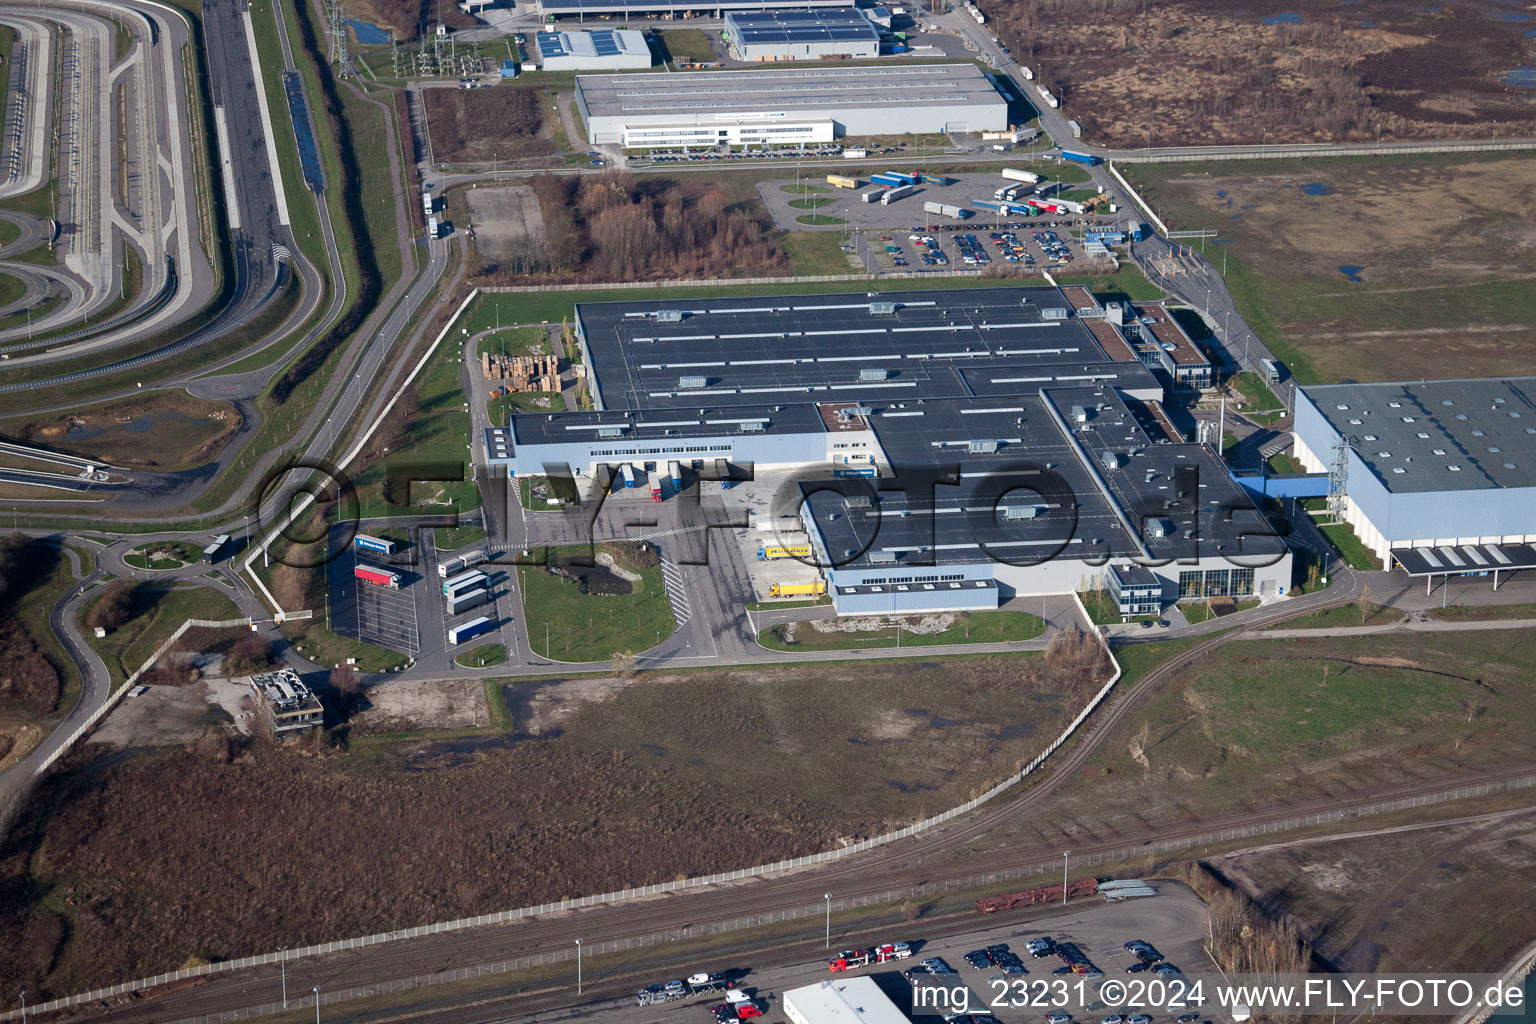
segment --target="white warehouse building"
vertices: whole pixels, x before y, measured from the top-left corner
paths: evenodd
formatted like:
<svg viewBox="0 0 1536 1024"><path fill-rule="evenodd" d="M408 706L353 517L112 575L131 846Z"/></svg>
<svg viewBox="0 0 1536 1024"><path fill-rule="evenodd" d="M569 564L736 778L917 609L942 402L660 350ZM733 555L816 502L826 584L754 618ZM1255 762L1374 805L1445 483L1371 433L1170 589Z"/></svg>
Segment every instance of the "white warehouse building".
<svg viewBox="0 0 1536 1024"><path fill-rule="evenodd" d="M803 60L877 58L880 50L880 33L865 13L855 8L795 11L731 12L726 14L724 36L732 55L739 60L769 62Z"/></svg>
<svg viewBox="0 0 1536 1024"><path fill-rule="evenodd" d="M792 1024L908 1024L907 1017L880 989L877 983L868 976L845 977L785 991L782 998L785 1014Z"/></svg>
<svg viewBox="0 0 1536 1024"><path fill-rule="evenodd" d="M577 103L588 129L588 144L620 144L626 148L699 147L821 143L848 136L996 131L1008 126L1007 101L975 64L926 64L803 69L785 68L695 72L668 76L628 75L577 76Z"/></svg>
<svg viewBox="0 0 1536 1024"><path fill-rule="evenodd" d="M552 71L626 70L647 69L652 65L651 54L643 33L637 30L598 29L586 31L545 31L536 36L540 64L543 70Z"/></svg>

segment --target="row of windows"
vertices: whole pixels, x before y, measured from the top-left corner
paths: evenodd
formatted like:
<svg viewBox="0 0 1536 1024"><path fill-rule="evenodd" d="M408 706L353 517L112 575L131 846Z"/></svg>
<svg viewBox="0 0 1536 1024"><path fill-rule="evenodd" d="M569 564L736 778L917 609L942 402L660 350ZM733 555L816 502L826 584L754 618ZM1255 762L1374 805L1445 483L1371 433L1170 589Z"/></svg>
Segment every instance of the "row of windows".
<svg viewBox="0 0 1536 1024"><path fill-rule="evenodd" d="M907 577L879 578L861 580L862 585L904 584L917 583L944 582L963 581L965 576L957 574L955 575L942 575Z"/></svg>
<svg viewBox="0 0 1536 1024"><path fill-rule="evenodd" d="M1202 598L1228 596L1235 597L1252 596L1255 571L1251 567L1200 571L1199 570L1179 572L1179 598Z"/></svg>
<svg viewBox="0 0 1536 1024"><path fill-rule="evenodd" d="M867 442L852 442L850 443L833 443L833 449L862 448L867 447Z"/></svg>
<svg viewBox="0 0 1536 1024"><path fill-rule="evenodd" d="M732 450L730 444L710 445L678 446L662 448L632 449L613 449L591 450L589 454L590 458L619 455L642 455L720 452L728 452Z"/></svg>

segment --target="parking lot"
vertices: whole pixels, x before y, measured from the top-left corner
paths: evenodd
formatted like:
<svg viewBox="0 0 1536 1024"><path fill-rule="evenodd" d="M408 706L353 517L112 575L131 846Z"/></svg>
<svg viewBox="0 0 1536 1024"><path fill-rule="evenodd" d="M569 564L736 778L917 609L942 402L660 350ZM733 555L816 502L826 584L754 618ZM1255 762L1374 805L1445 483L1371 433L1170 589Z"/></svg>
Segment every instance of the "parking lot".
<svg viewBox="0 0 1536 1024"><path fill-rule="evenodd" d="M420 639L414 598L409 587L427 585L419 573L407 568L358 558L356 550L352 549L347 557L336 559L335 563L346 563L346 575L340 583L340 595L333 586L333 602L339 604L349 601L354 611L355 637L362 641L396 650L414 657L420 651ZM400 589L368 584L356 579L351 570L358 565L397 573L401 579ZM343 625L338 616L337 626Z"/></svg>
<svg viewBox="0 0 1536 1024"><path fill-rule="evenodd" d="M1121 994L1121 984L1159 977L1148 968L1127 972L1143 961L1125 945L1138 939L1153 946L1159 963L1171 963L1190 986L1201 980L1207 993L1218 977L1200 945L1207 928L1206 906L1179 884L1159 881L1157 897L1112 904L1093 896L1076 899L1052 915L1025 921L1017 911L965 921L957 934L925 937L923 924L894 925L886 934L839 934L840 925L834 921L829 949L811 954L787 954L788 963L754 967L732 958L707 957L677 965L671 972L643 980L663 990L670 980L687 978L696 973L723 975L724 982L750 996L763 1024L785 1024L782 992L834 977L867 976L917 1024L937 1024L954 1008L915 1007L914 986L906 974L940 957L954 974L923 972L913 975L950 994L966 990L982 1005L970 1009L973 1024L1133 1024L1224 1024L1232 1019L1213 1005L1152 1005L1162 998L1139 998L1133 989ZM708 991L644 1008L646 1024L717 1024L721 1017L711 1008L723 1004L721 992ZM900 942L910 944L910 958L850 967L845 974L829 974L828 964L840 951ZM602 1024L635 1018L637 996L627 993L582 1004L579 1015ZM1027 943L1046 936L1104 975L1101 979L1072 973L1066 960L1054 951L1035 958ZM966 955L1001 945L1016 956L1018 968L1008 970L988 957L969 964ZM587 976L589 985L603 987L603 970L593 965ZM520 1021L549 1020L548 1011L512 1018Z"/></svg>
<svg viewBox="0 0 1536 1024"><path fill-rule="evenodd" d="M845 244L845 251L862 259L871 273L952 272L956 270L982 270L994 265L1027 271L1054 270L1090 265L1079 240L1070 236L1070 229L1063 221L1001 221L992 226L966 226L914 225L904 232L856 234Z"/></svg>

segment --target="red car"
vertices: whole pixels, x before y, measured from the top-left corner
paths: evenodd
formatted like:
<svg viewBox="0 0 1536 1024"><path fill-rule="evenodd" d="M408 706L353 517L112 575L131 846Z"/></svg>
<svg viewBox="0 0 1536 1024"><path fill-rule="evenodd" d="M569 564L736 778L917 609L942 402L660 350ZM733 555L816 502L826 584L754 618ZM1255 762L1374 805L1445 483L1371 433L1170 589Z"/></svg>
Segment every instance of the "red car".
<svg viewBox="0 0 1536 1024"><path fill-rule="evenodd" d="M739 1020L746 1020L757 1017L763 1016L764 1011L754 1003L751 1002L737 1003L733 1008Z"/></svg>

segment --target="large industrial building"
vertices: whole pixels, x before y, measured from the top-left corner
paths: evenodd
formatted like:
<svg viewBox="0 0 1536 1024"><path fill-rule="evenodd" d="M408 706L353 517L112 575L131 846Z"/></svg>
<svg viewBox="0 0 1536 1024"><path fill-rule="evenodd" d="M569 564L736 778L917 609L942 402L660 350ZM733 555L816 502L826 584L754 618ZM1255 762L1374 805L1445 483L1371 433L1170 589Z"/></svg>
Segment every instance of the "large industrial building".
<svg viewBox="0 0 1536 1024"><path fill-rule="evenodd" d="M1536 565L1536 404L1531 397L1536 378L1450 380L1304 387L1296 390L1295 451L1306 471L1329 474L1329 493L1364 544L1388 565L1428 578L1468 573L1499 574Z"/></svg>
<svg viewBox="0 0 1536 1024"><path fill-rule="evenodd" d="M589 18L604 19L639 17L657 17L665 19L720 18L732 11L753 11L774 10L789 7L797 9L819 9L839 7L853 7L855 0L799 0L787 4L782 0L537 0L539 14L549 23L563 17L577 18L583 21Z"/></svg>
<svg viewBox="0 0 1536 1024"><path fill-rule="evenodd" d="M632 70L649 68L652 63L651 53L643 33L637 30L600 29L587 31L551 31L539 33L535 37L541 68L548 71Z"/></svg>
<svg viewBox="0 0 1536 1024"><path fill-rule="evenodd" d="M785 1013L791 1024L909 1024L908 1019L896 1004L887 997L871 977L855 976L826 980L816 984L788 990L782 996Z"/></svg>
<svg viewBox="0 0 1536 1024"><path fill-rule="evenodd" d="M1002 130L1008 123L1007 101L975 64L922 64L918 65L804 69L786 68L691 72L659 79L653 75L577 76L576 95L591 145L619 144L627 148L818 143L853 136Z"/></svg>
<svg viewBox="0 0 1536 1024"><path fill-rule="evenodd" d="M824 10L743 12L728 13L725 18L724 35L732 56L739 60L768 62L808 60L876 58L880 52L880 33L870 19L861 11L851 7Z"/></svg>
<svg viewBox="0 0 1536 1024"><path fill-rule="evenodd" d="M1061 593L1108 584L1106 566L1142 564L1150 576L1122 575L1128 602L1144 602L1149 579L1160 599L1281 595L1290 585L1290 557L1246 495L1207 448L1184 442L1160 407L1166 393L1177 386L1159 344L1139 353L1142 320L1120 304L1101 305L1085 287L1032 287L576 305L575 331L597 411L520 416L486 434L488 463L513 475L541 475L563 465L585 480L627 464L642 473L663 473L674 460L699 477L805 470L794 507L778 510L801 519L839 613L992 608L1015 595Z"/></svg>

